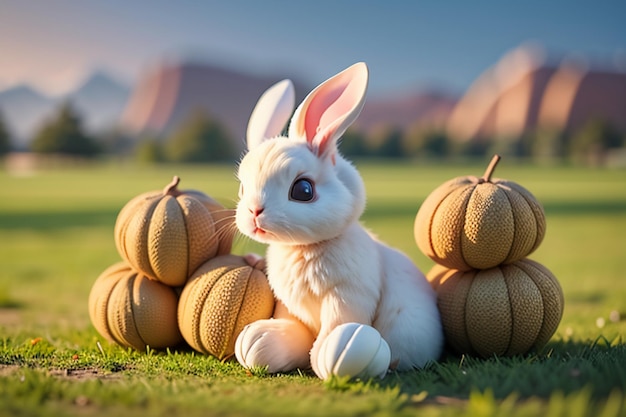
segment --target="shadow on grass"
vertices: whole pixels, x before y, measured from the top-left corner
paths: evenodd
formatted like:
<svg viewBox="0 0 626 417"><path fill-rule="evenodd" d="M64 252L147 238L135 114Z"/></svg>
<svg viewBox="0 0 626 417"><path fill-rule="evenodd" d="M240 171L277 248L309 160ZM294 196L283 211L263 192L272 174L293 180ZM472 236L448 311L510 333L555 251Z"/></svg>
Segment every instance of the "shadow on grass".
<svg viewBox="0 0 626 417"><path fill-rule="evenodd" d="M24 213L2 213L0 216L0 230L17 230L24 229L49 231L71 227L100 226L109 226L113 227L119 210L115 209L103 209L99 210L85 210L54 212Z"/></svg>
<svg viewBox="0 0 626 417"><path fill-rule="evenodd" d="M0 293L0 315L2 309L11 310L19 309L24 308L24 304L21 302L8 298L4 298Z"/></svg>
<svg viewBox="0 0 626 417"><path fill-rule="evenodd" d="M595 215L622 214L626 213L626 201L562 201L558 202L548 202L542 205L547 215L577 215L584 214ZM395 202L371 201L367 206L364 217L373 219L377 218L401 216L412 217L416 215L421 203L417 204L413 204L404 202Z"/></svg>
<svg viewBox="0 0 626 417"><path fill-rule="evenodd" d="M543 205L547 214L571 215L584 214L613 214L626 213L626 201L577 201L549 202Z"/></svg>
<svg viewBox="0 0 626 417"><path fill-rule="evenodd" d="M511 357L497 357L483 358L467 355L460 355L448 351L441 360L420 371L389 374L385 379L378 383L383 387L399 387L401 391L409 395L419 395L426 391L429 398L444 398L466 399L475 391L483 392L490 390L496 398L503 399L514 393L521 398L541 397L548 398L555 392L566 394L585 389L590 390L591 397L598 400L606 398L614 391L626 392L626 341L620 338L610 340L600 337L594 341L552 341L539 352Z"/></svg>
<svg viewBox="0 0 626 417"><path fill-rule="evenodd" d="M0 316L1 314L1 310L4 309L11 310L15 309L19 309L24 307L23 303L14 299L7 288L1 285L0 286Z"/></svg>

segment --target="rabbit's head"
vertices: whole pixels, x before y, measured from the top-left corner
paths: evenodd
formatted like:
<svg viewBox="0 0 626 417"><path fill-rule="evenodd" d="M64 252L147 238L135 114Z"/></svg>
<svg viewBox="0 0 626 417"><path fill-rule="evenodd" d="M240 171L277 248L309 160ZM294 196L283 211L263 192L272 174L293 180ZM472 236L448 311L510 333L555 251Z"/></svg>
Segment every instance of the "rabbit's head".
<svg viewBox="0 0 626 417"><path fill-rule="evenodd" d="M277 83L262 95L253 111L248 125L247 136L248 151L240 163L238 173L240 188L236 216L236 224L242 233L262 243L311 244L335 238L360 217L365 207L365 192L363 182L357 170L339 154L337 145L341 136L358 116L364 104L368 78L367 66L363 63L357 63L322 83L309 94L293 113L287 136L280 135L294 108L295 95L292 83L288 79Z"/></svg>

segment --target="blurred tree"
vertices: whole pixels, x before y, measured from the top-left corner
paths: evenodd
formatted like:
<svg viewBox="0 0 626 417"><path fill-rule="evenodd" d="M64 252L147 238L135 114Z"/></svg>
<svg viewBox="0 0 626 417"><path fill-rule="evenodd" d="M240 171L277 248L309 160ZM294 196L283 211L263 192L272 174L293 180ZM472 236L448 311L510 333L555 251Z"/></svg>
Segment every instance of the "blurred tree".
<svg viewBox="0 0 626 417"><path fill-rule="evenodd" d="M448 156L449 152L449 139L446 133L441 129L416 125L407 130L403 138L403 146L405 155L410 156L418 156L438 158L442 158Z"/></svg>
<svg viewBox="0 0 626 417"><path fill-rule="evenodd" d="M444 157L448 155L449 151L449 139L445 132L440 130L434 131L429 131L425 134L424 147L427 154L438 157Z"/></svg>
<svg viewBox="0 0 626 417"><path fill-rule="evenodd" d="M231 161L235 159L238 155L233 143L233 140L220 123L210 117L207 112L201 111L195 111L187 121L183 122L182 126L169 137L165 145L165 155L168 160L175 162L206 162Z"/></svg>
<svg viewBox="0 0 626 417"><path fill-rule="evenodd" d="M146 164L150 164L157 163L165 161L164 153L162 143L156 138L149 137L141 138L135 149L135 156L138 162Z"/></svg>
<svg viewBox="0 0 626 417"><path fill-rule="evenodd" d="M349 128L344 134L341 139L339 147L341 154L349 158L370 156L371 152L367 137L361 132Z"/></svg>
<svg viewBox="0 0 626 417"><path fill-rule="evenodd" d="M405 130L403 140L403 144L406 154L411 157L416 156L421 156L424 152L424 140L425 132L423 127L419 124L413 124Z"/></svg>
<svg viewBox="0 0 626 417"><path fill-rule="evenodd" d="M569 156L576 162L593 165L604 165L608 152L612 149L620 148L624 146L624 134L616 129L611 124L604 120L598 119L593 119L588 122L577 132L573 135L569 144Z"/></svg>
<svg viewBox="0 0 626 417"><path fill-rule="evenodd" d="M531 156L531 148L535 133L530 131L517 136L507 136L497 137L492 140L487 151L488 154L498 154L502 156L521 158L527 158Z"/></svg>
<svg viewBox="0 0 626 417"><path fill-rule="evenodd" d="M84 132L81 119L68 102L61 105L56 115L43 124L35 136L31 145L31 149L35 152L42 153L52 153L63 154L86 157L93 157L100 152L100 148L94 139L89 136Z"/></svg>
<svg viewBox="0 0 626 417"><path fill-rule="evenodd" d="M405 157L406 153L404 148L403 137L403 133L400 129L396 128L392 128L387 135L382 138L379 142L379 146L375 149L375 154L377 157L392 158L398 158Z"/></svg>
<svg viewBox="0 0 626 417"><path fill-rule="evenodd" d="M0 111L0 158L12 150L12 146L10 136L8 130L4 121L4 117Z"/></svg>
<svg viewBox="0 0 626 417"><path fill-rule="evenodd" d="M492 145L492 140L484 137L477 137L461 142L453 142L449 144L449 154L455 156L471 158L483 158L488 155Z"/></svg>
<svg viewBox="0 0 626 417"><path fill-rule="evenodd" d="M536 130L531 133L530 147L532 157L536 160L546 162L551 162L562 161L566 155L566 149L569 138L566 132L559 129L545 127Z"/></svg>
<svg viewBox="0 0 626 417"><path fill-rule="evenodd" d="M103 152L113 155L122 156L131 154L133 152L136 145L136 138L119 129L114 127L106 130L98 135L98 139L102 146Z"/></svg>

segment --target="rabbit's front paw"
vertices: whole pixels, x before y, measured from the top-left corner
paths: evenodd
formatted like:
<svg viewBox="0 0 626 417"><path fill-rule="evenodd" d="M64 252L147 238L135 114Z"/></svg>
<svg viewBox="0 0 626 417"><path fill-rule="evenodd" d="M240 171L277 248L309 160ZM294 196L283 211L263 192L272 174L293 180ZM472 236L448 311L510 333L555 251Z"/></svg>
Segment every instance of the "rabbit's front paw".
<svg viewBox="0 0 626 417"><path fill-rule="evenodd" d="M313 341L313 337L307 328L299 322L286 319L268 319L254 322L246 326L239 335L235 344L235 355L240 364L246 368L259 367L267 367L267 371L272 373L292 370L298 368L309 368L309 354Z"/></svg>

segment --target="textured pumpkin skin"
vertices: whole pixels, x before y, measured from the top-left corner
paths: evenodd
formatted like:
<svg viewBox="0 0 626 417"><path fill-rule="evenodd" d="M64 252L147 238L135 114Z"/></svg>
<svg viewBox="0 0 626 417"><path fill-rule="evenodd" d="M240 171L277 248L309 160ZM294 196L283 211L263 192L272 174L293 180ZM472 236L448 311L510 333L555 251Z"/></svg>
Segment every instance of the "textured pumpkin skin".
<svg viewBox="0 0 626 417"><path fill-rule="evenodd" d="M450 345L460 353L475 354L485 357L496 355L510 356L524 353L544 346L556 330L561 320L564 304L562 289L553 274L546 268L537 262L527 259L523 259L510 264L484 270L458 271L437 264L427 273L427 278L437 293L439 309L446 338Z"/></svg>
<svg viewBox="0 0 626 417"><path fill-rule="evenodd" d="M155 191L142 194L129 201L118 214L114 231L116 246L121 256L134 268L152 278L171 286L183 286L189 275L205 261L217 255L229 253L232 245L232 233L224 232L232 229L228 227L232 221L233 211L226 209L214 200L198 191L179 191L176 187L179 180L176 176L173 182L162 191Z"/></svg>
<svg viewBox="0 0 626 417"><path fill-rule="evenodd" d="M96 280L92 287L88 302L90 319L98 332L108 340L126 347L131 347L138 350L145 350L147 346L158 349L175 346L182 342L182 337L178 329L177 320L177 311L178 297L174 289L151 279L135 271L125 262L119 262L106 269Z"/></svg>
<svg viewBox="0 0 626 417"><path fill-rule="evenodd" d="M264 271L265 265L263 260L252 268L242 257L234 255L225 255L211 259L198 268L186 284L181 294L178 309L178 321L181 332L187 343L197 351L215 356L220 359L233 356L236 338L245 326L257 320L270 318L273 314L275 301Z"/></svg>
<svg viewBox="0 0 626 417"><path fill-rule="evenodd" d="M514 182L501 179L491 179L491 173L495 167L496 159L482 178L471 176L459 177L446 182L434 190L422 204L416 216L414 227L414 236L419 249L438 264L457 270L488 269L503 263L511 263L526 257L539 246L545 235L546 223L543 207L529 191Z"/></svg>

